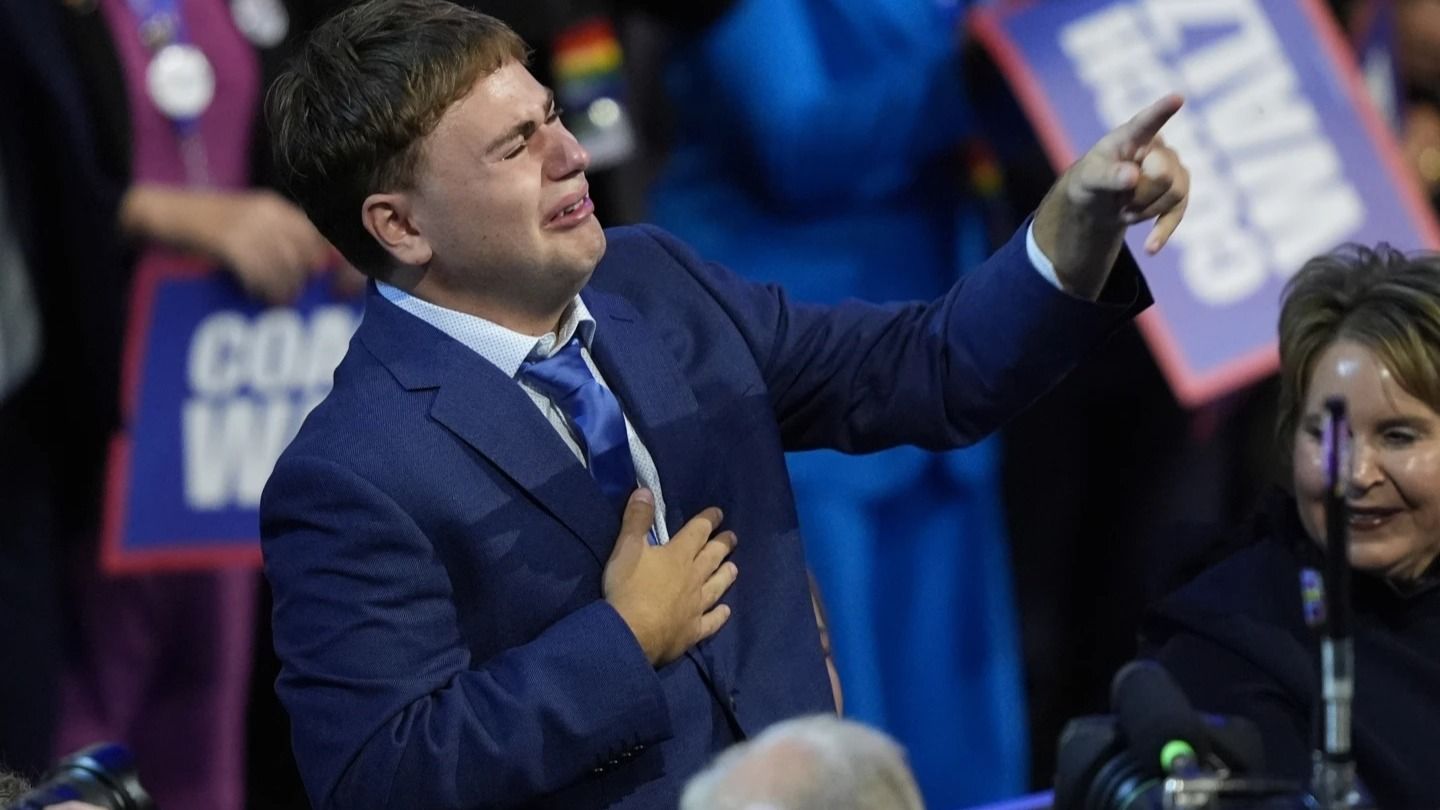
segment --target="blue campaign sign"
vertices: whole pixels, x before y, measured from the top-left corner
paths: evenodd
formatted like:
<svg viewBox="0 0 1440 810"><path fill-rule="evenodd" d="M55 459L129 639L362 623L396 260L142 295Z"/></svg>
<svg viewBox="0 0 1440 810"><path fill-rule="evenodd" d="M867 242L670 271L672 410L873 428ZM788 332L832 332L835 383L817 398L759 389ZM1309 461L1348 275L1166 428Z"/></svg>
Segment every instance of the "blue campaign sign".
<svg viewBox="0 0 1440 810"><path fill-rule="evenodd" d="M164 261L142 266L137 274L125 349L123 427L111 446L102 560L107 571L122 572L259 564L258 507L260 493L281 451L294 436L306 413L328 393L334 369L344 354L361 315L361 301L336 298L329 275L314 277L294 306L268 307L248 299L228 273L192 263Z"/></svg>
<svg viewBox="0 0 1440 810"><path fill-rule="evenodd" d="M1348 242L1388 242L1403 250L1440 248L1435 219L1405 169L1387 127L1368 98L1355 59L1320 0L1034 0L996 3L975 11L970 27L1006 74L1057 169L1067 166L1105 133L1168 92L1181 92L1187 104L1161 132L1192 173L1192 196L1185 220L1161 255L1146 257L1141 249L1148 228L1132 228L1128 241L1154 292L1156 304L1139 323L1179 400L1197 406L1274 370L1276 363L1275 332L1281 288L1307 259Z"/></svg>

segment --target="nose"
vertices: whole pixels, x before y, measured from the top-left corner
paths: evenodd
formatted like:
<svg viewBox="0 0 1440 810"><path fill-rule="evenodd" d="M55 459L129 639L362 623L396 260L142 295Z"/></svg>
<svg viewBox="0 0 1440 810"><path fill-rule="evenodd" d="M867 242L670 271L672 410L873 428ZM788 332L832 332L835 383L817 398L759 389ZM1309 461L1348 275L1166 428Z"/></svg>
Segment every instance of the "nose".
<svg viewBox="0 0 1440 810"><path fill-rule="evenodd" d="M1351 496L1361 495L1384 481L1384 474L1375 451L1367 441L1353 441L1351 451L1352 457L1348 483Z"/></svg>
<svg viewBox="0 0 1440 810"><path fill-rule="evenodd" d="M546 172L550 180L562 180L584 171L590 163L590 157L588 152L562 122L556 121L553 126L550 148L547 158Z"/></svg>

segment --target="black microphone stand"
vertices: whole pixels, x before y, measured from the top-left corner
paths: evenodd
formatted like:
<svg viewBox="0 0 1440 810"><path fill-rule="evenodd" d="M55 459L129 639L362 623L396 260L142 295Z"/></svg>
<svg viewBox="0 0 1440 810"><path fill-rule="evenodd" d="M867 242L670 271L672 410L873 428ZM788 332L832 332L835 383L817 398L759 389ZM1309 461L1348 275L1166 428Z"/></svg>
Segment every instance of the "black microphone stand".
<svg viewBox="0 0 1440 810"><path fill-rule="evenodd" d="M1322 441L1326 467L1324 573L1326 617L1321 639L1321 707L1313 756L1312 795L1318 810L1349 810L1364 804L1357 786L1352 749L1352 704L1354 692L1354 651L1351 633L1352 609L1350 598L1349 535L1349 511L1347 497L1352 462L1350 433L1345 402L1342 398L1326 399Z"/></svg>

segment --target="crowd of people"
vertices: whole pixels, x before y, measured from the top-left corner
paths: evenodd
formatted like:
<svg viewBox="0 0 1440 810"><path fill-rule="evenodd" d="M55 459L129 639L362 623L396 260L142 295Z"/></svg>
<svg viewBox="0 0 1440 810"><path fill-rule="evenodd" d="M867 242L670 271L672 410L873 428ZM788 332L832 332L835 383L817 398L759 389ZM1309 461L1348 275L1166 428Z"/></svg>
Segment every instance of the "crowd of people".
<svg viewBox="0 0 1440 810"><path fill-rule="evenodd" d="M1127 227L1153 228L1156 250L1182 222L1188 175L1158 132L1182 102L1162 98L1056 174L989 63L963 35L967 2L718 0L696 3L471 0L7 0L0 8L0 183L0 641L21 662L0 674L0 765L34 780L62 755L103 739L126 743L159 807L268 808L403 806L959 807L1049 786L1062 723L1103 709L1111 674L1139 654L1171 667L1199 708L1255 719L1278 771L1305 778L1315 709L1313 633L1288 593L1320 543L1317 412L1327 396L1346 396L1354 412L1353 522L1361 671L1356 724L1359 773L1387 808L1434 803L1424 711L1440 678L1435 632L1440 489L1440 264L1383 247L1318 256L1289 285L1279 326L1280 375L1196 411L1177 404L1130 321L1150 297L1119 239ZM317 274L364 302L366 316L330 393L278 464L257 518L266 565L111 575L98 562L107 448L122 425L120 363L134 278L177 256L202 257L265 306L288 306ZM1359 36L1380 8L1396 16L1392 121L1408 165L1432 196L1440 186L1439 3L1335 3L1336 19Z"/></svg>

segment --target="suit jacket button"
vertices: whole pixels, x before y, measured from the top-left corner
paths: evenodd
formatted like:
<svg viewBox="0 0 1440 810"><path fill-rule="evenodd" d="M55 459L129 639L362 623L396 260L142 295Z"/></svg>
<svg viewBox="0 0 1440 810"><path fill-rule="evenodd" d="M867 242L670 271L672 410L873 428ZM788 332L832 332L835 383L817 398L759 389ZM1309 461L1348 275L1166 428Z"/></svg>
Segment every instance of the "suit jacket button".
<svg viewBox="0 0 1440 810"><path fill-rule="evenodd" d="M738 703L736 697L732 694L729 698L729 707L732 712L738 711Z"/></svg>

